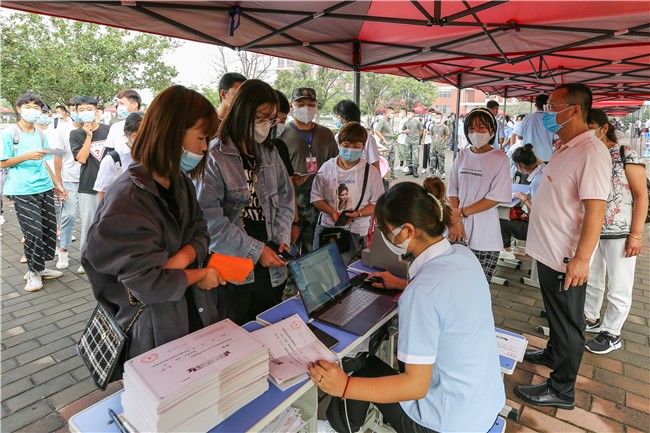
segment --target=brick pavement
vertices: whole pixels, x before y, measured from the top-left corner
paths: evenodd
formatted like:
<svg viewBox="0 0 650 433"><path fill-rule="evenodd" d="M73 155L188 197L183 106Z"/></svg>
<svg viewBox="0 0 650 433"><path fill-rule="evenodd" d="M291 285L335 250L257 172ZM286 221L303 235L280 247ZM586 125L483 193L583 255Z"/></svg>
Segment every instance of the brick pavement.
<svg viewBox="0 0 650 433"><path fill-rule="evenodd" d="M5 216L7 221L2 227L1 250L1 377L2 393L1 414L2 432L44 432L67 431L66 421L78 411L118 389L120 384L113 384L107 392L97 391L74 350L74 345L95 304L86 276L74 273L78 266L78 241L72 244L69 268L60 279L46 282L43 291L28 293L23 290L26 265L18 262L22 253L21 236L12 205L5 199ZM521 409L520 422L507 421L507 433L522 432L650 432L650 251L646 232L646 246L637 263L632 310L622 332L623 348L604 356L586 353L579 373L576 399L578 407L573 411L523 406L513 393L515 384L540 383L550 373L548 368L523 362L505 381L507 396L511 405ZM509 286L491 285L495 321L497 325L526 334L531 346L543 347L546 341L535 333L536 326L546 323L539 315L543 303L539 290L519 283L519 279L527 274L531 262L526 260L521 270L498 268L497 275L509 279Z"/></svg>

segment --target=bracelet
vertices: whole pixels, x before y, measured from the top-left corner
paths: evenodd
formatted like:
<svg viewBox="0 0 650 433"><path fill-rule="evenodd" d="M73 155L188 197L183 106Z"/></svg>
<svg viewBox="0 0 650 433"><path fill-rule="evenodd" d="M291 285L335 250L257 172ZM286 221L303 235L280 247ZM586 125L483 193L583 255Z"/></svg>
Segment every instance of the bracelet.
<svg viewBox="0 0 650 433"><path fill-rule="evenodd" d="M641 236L636 236L631 233L629 233L628 236L634 239L639 240L643 240L643 237Z"/></svg>
<svg viewBox="0 0 650 433"><path fill-rule="evenodd" d="M463 218L467 218L468 216L469 215L465 214L464 208L459 209L461 210L461 214Z"/></svg>
<svg viewBox="0 0 650 433"><path fill-rule="evenodd" d="M347 376L347 378L343 393L342 394L341 398L343 399L347 398L345 396L349 385L351 376Z"/></svg>

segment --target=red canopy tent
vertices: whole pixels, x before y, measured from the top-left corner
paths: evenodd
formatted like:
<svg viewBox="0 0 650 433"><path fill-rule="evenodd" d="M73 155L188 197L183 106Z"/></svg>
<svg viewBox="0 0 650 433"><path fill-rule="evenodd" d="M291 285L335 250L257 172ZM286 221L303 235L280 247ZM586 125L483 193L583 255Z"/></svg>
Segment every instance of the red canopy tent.
<svg viewBox="0 0 650 433"><path fill-rule="evenodd" d="M512 97L529 98L540 92L546 92L562 82L585 82L600 96L650 99L650 9L647 1L440 1L254 1L153 1L149 0L23 1L3 1L3 7L154 33L252 51L345 70L387 73L445 82L460 88L471 87ZM359 91L358 74L355 74L355 97Z"/></svg>

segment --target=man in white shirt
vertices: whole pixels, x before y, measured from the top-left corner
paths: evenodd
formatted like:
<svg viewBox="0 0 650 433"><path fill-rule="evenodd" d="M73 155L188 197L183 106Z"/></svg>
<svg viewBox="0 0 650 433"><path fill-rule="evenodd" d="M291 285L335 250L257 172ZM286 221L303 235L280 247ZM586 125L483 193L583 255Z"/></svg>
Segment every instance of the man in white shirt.
<svg viewBox="0 0 650 433"><path fill-rule="evenodd" d="M141 96L134 90L130 89L126 89L119 92L116 96L118 101L117 108L117 117L119 121L112 124L106 142L106 147L114 148L117 152L128 152L127 138L124 134L124 126L126 117L131 113L140 111L141 107Z"/></svg>
<svg viewBox="0 0 650 433"><path fill-rule="evenodd" d="M611 158L608 150L588 127L586 120L592 101L591 92L587 86L575 83L560 86L551 93L544 116L544 125L552 133L557 133L563 143L546 167L530 215L526 253L537 260L539 280L550 329L550 338L545 349L527 351L525 357L527 361L548 366L552 371L548 380L542 384L516 387L515 394L525 402L536 405L573 409L575 400L575 384L585 345L584 333L586 324L584 314L586 287L591 257L599 239L605 215L606 202L611 188Z"/></svg>
<svg viewBox="0 0 650 433"><path fill-rule="evenodd" d="M494 140L492 144L493 148L499 150L503 150L504 143L505 141L504 130L502 122L498 120L499 104L496 100L489 100L486 104L486 106L492 113L497 121L497 129L496 134Z"/></svg>
<svg viewBox="0 0 650 433"><path fill-rule="evenodd" d="M548 162L553 154L553 148L554 134L545 128L542 122L544 106L549 99L548 95L540 94L535 98L535 104L537 111L528 115L524 118L518 131L518 135L522 140L522 144L532 144L534 152L541 161Z"/></svg>

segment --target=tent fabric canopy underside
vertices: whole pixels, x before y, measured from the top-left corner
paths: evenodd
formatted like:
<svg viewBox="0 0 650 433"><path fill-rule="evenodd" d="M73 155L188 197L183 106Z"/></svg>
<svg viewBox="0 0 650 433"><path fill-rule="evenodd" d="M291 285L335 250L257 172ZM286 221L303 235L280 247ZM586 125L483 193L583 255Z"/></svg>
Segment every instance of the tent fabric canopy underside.
<svg viewBox="0 0 650 433"><path fill-rule="evenodd" d="M225 1L221 2L125 0L121 1L44 1L3 1L3 7L119 27L241 49L339 69L393 74L446 83L455 87L474 88L511 97L530 98L565 82L585 82L601 97L643 101L650 98L650 9L647 1L381 1Z"/></svg>

